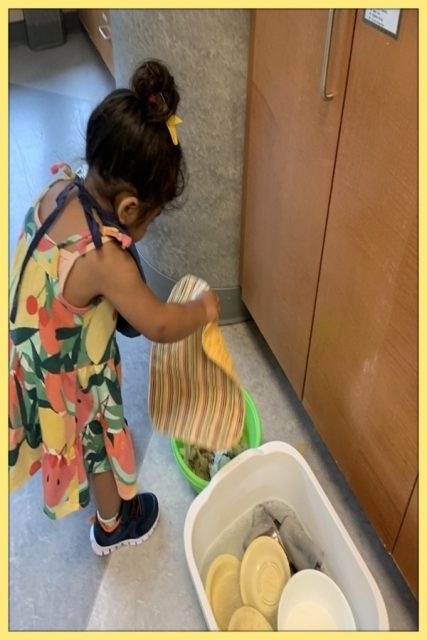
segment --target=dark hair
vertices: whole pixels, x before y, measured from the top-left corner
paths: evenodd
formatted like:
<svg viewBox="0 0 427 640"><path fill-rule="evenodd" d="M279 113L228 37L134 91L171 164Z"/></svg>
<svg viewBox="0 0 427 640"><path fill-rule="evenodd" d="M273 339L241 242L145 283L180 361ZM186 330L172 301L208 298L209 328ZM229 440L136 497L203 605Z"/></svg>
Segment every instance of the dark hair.
<svg viewBox="0 0 427 640"><path fill-rule="evenodd" d="M94 109L88 121L86 139L86 160L90 170L94 169L103 182L107 195L125 184L133 187L141 201L145 204L144 213L159 207L163 207L182 193L184 187L183 160L181 144L174 145L166 122L171 115L175 114L180 98L174 79L164 64L159 61L150 59L144 62L134 71L130 89L118 89L112 92Z"/></svg>

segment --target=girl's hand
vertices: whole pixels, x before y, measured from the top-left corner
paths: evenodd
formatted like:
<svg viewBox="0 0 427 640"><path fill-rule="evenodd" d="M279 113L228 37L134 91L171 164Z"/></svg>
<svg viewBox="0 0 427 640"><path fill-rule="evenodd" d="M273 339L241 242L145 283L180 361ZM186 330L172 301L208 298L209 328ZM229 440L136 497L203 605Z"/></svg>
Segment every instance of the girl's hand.
<svg viewBox="0 0 427 640"><path fill-rule="evenodd" d="M202 293L198 298L203 304L205 309L206 315L206 322L216 321L219 319L220 311L220 302L218 297L211 289Z"/></svg>

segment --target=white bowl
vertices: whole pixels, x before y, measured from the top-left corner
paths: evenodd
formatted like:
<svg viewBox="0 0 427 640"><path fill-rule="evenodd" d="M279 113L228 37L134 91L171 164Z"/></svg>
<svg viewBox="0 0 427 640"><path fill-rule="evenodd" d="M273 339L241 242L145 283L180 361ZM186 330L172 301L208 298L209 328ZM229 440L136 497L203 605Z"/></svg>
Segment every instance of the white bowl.
<svg viewBox="0 0 427 640"><path fill-rule="evenodd" d="M327 575L317 570L307 569L295 573L284 587L279 604L277 623L278 630L355 630L356 626L352 611L343 593L336 583Z"/></svg>

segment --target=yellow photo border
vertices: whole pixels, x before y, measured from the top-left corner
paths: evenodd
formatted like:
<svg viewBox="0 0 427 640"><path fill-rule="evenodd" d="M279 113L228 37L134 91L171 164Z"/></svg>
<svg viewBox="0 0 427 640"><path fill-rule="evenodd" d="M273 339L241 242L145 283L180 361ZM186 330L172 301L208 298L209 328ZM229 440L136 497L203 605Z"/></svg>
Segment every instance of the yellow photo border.
<svg viewBox="0 0 427 640"><path fill-rule="evenodd" d="M425 256L423 250L426 240L425 203L425 186L427 173L426 158L426 116L427 110L426 91L427 5L419 0L406 7L393 0L381 3L380 8L411 8L419 10L419 247L419 414L419 460L425 459L425 439L422 428L426 421L426 408L427 386L425 372L426 347L425 340L425 329L427 325L425 292L426 276ZM2 158L0 190L2 201L1 232L0 236L1 246L0 254L2 263L1 273L5 274L1 279L1 308L4 312L4 320L1 324L1 375L3 392L0 407L2 425L7 423L7 357L8 258L8 190L8 9L33 8L76 8L76 2L38 2L33 0L24 3L8 2L0 5L0 62L1 108L0 145ZM92 638L94 633L96 637L111 640L135 637L160 639L173 637L186 639L189 635L195 640L207 637L208 632L107 632L52 632L48 631L8 632L8 479L6 465L2 464L0 468L0 486L5 487L0 493L1 524L0 541L0 638L27 638L33 640L52 638ZM373 3L326 3L318 0L291 4L277 1L263 2L259 0L233 1L213 1L193 2L189 1L139 2L128 0L124 9L214 9L295 8L371 8ZM419 593L419 630L415 632L393 632L393 638L401 638L426 633L426 616L421 604L426 585L424 540L426 531L425 512L423 500L425 493L425 478L420 472L419 481L419 521L420 525L419 546L419 566L420 570ZM118 3L107 1L83 1L78 4L78 8L121 8ZM385 638L389 632L339 632L339 638L354 638L354 634L363 633L365 638ZM261 639L271 637L266 633L228 633L227 636L245 637ZM301 640L312 640L313 632L286 633L286 638L297 638ZM1 438L2 461L7 459L6 436ZM316 632L315 638L321 640L332 637L329 632ZM279 632L284 638L286 632ZM27 579L36 579L35 575Z"/></svg>

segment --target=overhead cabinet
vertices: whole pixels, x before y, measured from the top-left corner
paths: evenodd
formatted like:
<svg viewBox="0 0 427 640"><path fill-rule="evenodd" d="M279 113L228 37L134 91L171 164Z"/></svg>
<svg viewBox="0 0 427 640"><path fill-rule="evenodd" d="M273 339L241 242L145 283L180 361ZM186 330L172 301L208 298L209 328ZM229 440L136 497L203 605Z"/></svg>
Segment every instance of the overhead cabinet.
<svg viewBox="0 0 427 640"><path fill-rule="evenodd" d="M241 271L242 298L388 550L399 548L399 535L417 479L418 318L417 287L418 262L417 167L418 15L417 10L374 10L374 22L366 20L366 11L344 10L256 10L253 16L250 73ZM417 505L411 502L411 516L404 528L405 536L416 541ZM415 564L397 553L395 559L415 592L414 580L403 567ZM409 551L416 558L416 542Z"/></svg>

